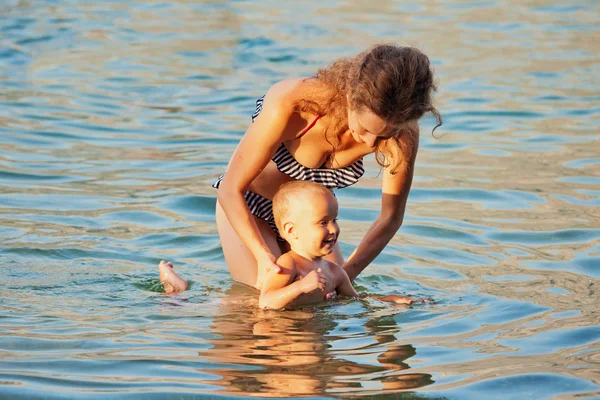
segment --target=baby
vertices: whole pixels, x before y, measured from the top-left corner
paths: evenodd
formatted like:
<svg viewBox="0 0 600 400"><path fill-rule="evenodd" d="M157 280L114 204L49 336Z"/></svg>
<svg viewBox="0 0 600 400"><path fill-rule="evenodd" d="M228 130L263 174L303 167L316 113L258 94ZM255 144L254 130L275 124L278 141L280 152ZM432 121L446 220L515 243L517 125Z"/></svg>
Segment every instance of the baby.
<svg viewBox="0 0 600 400"><path fill-rule="evenodd" d="M276 263L280 266L279 271L270 271L263 284L259 299L259 308L277 309L321 302L335 294L342 296L359 297L344 269L339 265L323 258L332 252L340 231L337 223L338 203L331 191L319 184L306 181L296 180L283 184L273 197L273 215L280 234L289 244L291 250L280 256ZM159 266L160 279L167 294L187 290L187 282L175 273L172 264L162 261ZM396 295L389 295L384 297L370 296L381 300L402 304L411 304L415 302L425 302L425 300Z"/></svg>
<svg viewBox="0 0 600 400"><path fill-rule="evenodd" d="M290 250L278 258L277 263L280 267L280 271L270 271L263 284L259 299L259 308L278 309L323 301L327 294L334 293L341 296L359 297L344 269L339 265L323 258L332 252L340 232L337 222L338 204L331 191L319 184L307 181L295 180L282 185L273 198L273 213L279 233L290 244ZM380 297L372 296L381 300L404 304L411 304L416 301L424 302L400 295L391 295Z"/></svg>

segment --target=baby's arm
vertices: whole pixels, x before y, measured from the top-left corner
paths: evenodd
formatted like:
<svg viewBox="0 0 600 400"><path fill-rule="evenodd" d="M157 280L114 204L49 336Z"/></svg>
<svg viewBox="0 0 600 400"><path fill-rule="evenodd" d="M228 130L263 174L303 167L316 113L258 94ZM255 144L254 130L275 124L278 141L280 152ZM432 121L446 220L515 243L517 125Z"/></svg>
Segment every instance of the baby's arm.
<svg viewBox="0 0 600 400"><path fill-rule="evenodd" d="M356 291L353 286L348 275L344 269L337 264L331 262L331 268L335 275L337 279L338 283L336 287L337 294L341 296L357 297L361 296Z"/></svg>
<svg viewBox="0 0 600 400"><path fill-rule="evenodd" d="M311 272L306 276L298 281L294 281L297 275L296 265L292 257L287 254L283 254L276 262L280 266L281 272L271 271L267 276L262 287L259 299L259 308L278 309L283 308L303 293L309 293L316 289L324 289L325 285L325 279L320 270Z"/></svg>

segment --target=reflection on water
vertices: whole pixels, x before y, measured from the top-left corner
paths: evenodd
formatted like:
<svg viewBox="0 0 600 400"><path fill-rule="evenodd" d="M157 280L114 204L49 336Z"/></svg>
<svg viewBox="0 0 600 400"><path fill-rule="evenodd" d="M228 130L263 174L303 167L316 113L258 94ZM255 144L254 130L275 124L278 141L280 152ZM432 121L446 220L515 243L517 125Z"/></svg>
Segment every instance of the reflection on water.
<svg viewBox="0 0 600 400"><path fill-rule="evenodd" d="M256 310L256 297L247 289L234 285L225 295L226 300L221 302L210 326L214 338L207 341L211 346L207 350L199 352L199 356L223 365L217 369L208 369L204 372L218 374L220 378L211 382L225 388L220 393L247 395L257 393L281 396L310 395L318 393L341 394L358 393L362 394L392 393L419 388L433 383L431 374L411 373L408 359L416 354L416 350L411 344L397 344L393 333L400 330L396 322L383 315L363 315L364 332L355 332L350 338L339 325L339 316L329 308L289 311L284 313ZM369 343L362 348L355 345L366 339Z"/></svg>
<svg viewBox="0 0 600 400"><path fill-rule="evenodd" d="M560 5L549 2L314 2L282 6L278 2L113 1L100 3L8 0L0 4L0 268L0 398L81 397L189 398L204 395L353 397L480 398L589 398L600 396L598 290L600 271L599 41L597 24L600 10L594 2ZM350 55L373 43L390 41L418 46L431 56L440 85L436 103L444 117L439 140L429 134L434 121L426 117L405 224L383 253L356 282L360 291L373 294L402 293L435 297L436 304L405 309L373 300L346 301L284 313L256 311L256 294L230 282L214 222L215 193L210 184L224 169L250 118L255 101L274 82L292 76L307 76L337 57ZM348 256L377 215L380 199L380 179L375 161L368 157L365 177L358 185L339 192L343 252ZM172 298L157 293L157 263L168 258L194 283L187 294Z"/></svg>

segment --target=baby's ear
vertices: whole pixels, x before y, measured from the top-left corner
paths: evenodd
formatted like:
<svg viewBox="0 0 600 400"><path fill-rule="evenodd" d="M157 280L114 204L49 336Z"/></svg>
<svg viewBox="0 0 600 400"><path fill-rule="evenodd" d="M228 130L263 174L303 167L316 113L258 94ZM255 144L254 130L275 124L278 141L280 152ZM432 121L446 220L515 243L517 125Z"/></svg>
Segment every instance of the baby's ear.
<svg viewBox="0 0 600 400"><path fill-rule="evenodd" d="M283 233L285 237L289 237L295 239L297 239L297 237L294 223L290 221L286 221L283 225Z"/></svg>

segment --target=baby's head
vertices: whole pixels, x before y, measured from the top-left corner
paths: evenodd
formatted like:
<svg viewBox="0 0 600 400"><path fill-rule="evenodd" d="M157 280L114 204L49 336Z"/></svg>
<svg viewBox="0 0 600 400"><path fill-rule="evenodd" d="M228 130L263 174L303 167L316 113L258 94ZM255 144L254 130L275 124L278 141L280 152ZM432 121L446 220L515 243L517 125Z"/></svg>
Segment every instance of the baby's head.
<svg viewBox="0 0 600 400"><path fill-rule="evenodd" d="M330 190L319 184L307 181L295 180L282 185L275 194L273 200L273 209L274 219L281 236L287 241L295 252L312 258L324 256L331 253L339 235L339 228L337 223L338 205L337 201Z"/></svg>

